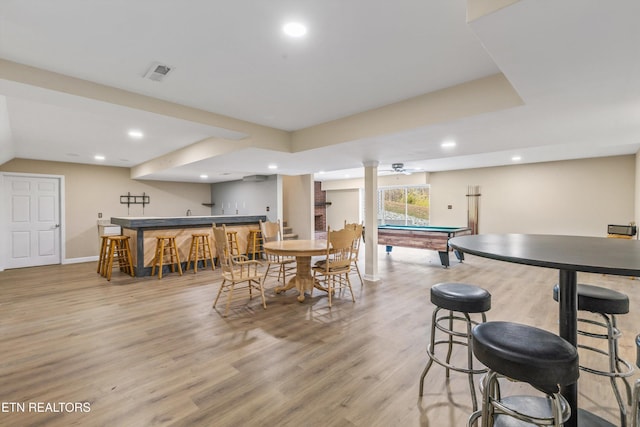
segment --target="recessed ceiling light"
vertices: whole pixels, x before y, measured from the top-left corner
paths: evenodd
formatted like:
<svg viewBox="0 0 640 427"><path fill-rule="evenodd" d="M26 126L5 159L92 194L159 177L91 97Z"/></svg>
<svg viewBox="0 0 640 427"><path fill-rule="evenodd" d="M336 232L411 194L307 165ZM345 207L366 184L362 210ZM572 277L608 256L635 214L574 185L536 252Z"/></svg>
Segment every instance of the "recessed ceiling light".
<svg viewBox="0 0 640 427"><path fill-rule="evenodd" d="M446 141L441 144L442 149L443 148L452 148L456 146L456 142L454 141Z"/></svg>
<svg viewBox="0 0 640 427"><path fill-rule="evenodd" d="M101 161L105 160L105 156L103 155L95 155L94 158L96 160Z"/></svg>
<svg viewBox="0 0 640 427"><path fill-rule="evenodd" d="M297 22L289 22L282 27L283 31L287 36L298 38L304 36L307 32L306 26L301 23Z"/></svg>
<svg viewBox="0 0 640 427"><path fill-rule="evenodd" d="M144 138L143 137L144 135L142 131L134 129L133 129L129 131L128 134L131 138L138 139Z"/></svg>
<svg viewBox="0 0 640 427"><path fill-rule="evenodd" d="M268 168L274 170L278 168L278 166L274 164L270 164L269 166L268 164Z"/></svg>
<svg viewBox="0 0 640 427"><path fill-rule="evenodd" d="M202 179L207 179L208 177L209 176L205 174L201 174L200 177Z"/></svg>
<svg viewBox="0 0 640 427"><path fill-rule="evenodd" d="M516 155L512 157L511 160L514 161L519 161L523 158L520 157L522 156Z"/></svg>

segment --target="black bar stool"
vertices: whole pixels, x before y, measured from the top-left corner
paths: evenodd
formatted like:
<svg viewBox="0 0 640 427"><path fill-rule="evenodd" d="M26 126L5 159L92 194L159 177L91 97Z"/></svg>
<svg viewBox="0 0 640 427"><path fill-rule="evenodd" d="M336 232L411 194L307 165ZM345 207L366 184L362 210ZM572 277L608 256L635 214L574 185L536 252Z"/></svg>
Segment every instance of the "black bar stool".
<svg viewBox="0 0 640 427"><path fill-rule="evenodd" d="M442 283L432 286L430 294L432 303L436 306L432 315L430 343L427 349L428 361L421 375L419 395L423 396L424 380L429 370L434 362L446 368L446 375L448 379L450 370L468 374L473 410L477 410L477 401L473 375L487 372L487 369L473 369L473 353L471 343L471 329L480 322L470 319L470 313L481 313L482 322L486 322L486 313L491 307L491 296L488 291L477 286L460 283ZM453 344L467 346L467 362L466 367L456 366L451 363ZM436 356L436 347L444 344L447 348L445 361ZM465 330L454 330L454 321L463 322L465 326ZM436 341L436 329L447 335L445 339ZM445 310L449 312L439 317L438 315L441 310Z"/></svg>
<svg viewBox="0 0 640 427"><path fill-rule="evenodd" d="M626 406L622 398L615 379L621 378L625 386L628 402L631 403L631 387L627 378L633 374L635 368L628 362L619 357L618 342L622 334L617 327L616 315L629 313L629 300L628 296L620 292L607 288L585 284L577 284L578 310L591 312L600 317L601 321L585 318L577 318L580 324L592 326L591 330L583 329L578 329L578 335L607 341L607 351L582 343L578 343L578 348L606 356L608 360L608 370L597 369L580 364L580 370L609 378L620 412L621 426L626 426ZM559 288L557 284L553 290L553 299L558 301ZM596 328L602 328L603 332L599 333L592 331Z"/></svg>
<svg viewBox="0 0 640 427"><path fill-rule="evenodd" d="M640 427L640 421L638 416L638 412L640 407L640 378L635 383L633 392L633 396L631 408L632 412L632 427ZM640 368L640 335L637 335L635 339L636 349L636 366Z"/></svg>
<svg viewBox="0 0 640 427"><path fill-rule="evenodd" d="M473 413L467 425L471 426L482 416L483 426L519 426L524 424L561 426L571 415L570 407L560 393L560 387L575 383L579 376L578 356L577 349L564 339L550 332L530 326L509 322L498 322L494 321L477 325L472 332L473 351L476 358L490 370L482 379L481 388L483 398L482 409ZM506 377L510 379L529 384L546 395L527 395L505 396L500 392L499 377ZM525 422L519 424L516 420Z"/></svg>

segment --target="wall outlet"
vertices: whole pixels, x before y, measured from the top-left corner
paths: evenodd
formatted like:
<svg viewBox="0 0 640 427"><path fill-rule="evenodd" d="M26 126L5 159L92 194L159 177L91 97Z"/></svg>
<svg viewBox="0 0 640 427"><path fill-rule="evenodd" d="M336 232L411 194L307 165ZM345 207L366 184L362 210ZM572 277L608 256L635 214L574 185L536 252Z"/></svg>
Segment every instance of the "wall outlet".
<svg viewBox="0 0 640 427"><path fill-rule="evenodd" d="M102 213L98 213L98 218L102 218Z"/></svg>

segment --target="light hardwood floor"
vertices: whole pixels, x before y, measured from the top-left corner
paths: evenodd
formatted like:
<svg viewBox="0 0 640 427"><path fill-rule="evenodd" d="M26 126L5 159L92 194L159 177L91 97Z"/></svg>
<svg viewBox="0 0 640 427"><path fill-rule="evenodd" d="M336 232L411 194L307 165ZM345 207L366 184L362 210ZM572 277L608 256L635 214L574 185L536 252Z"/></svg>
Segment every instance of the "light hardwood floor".
<svg viewBox="0 0 640 427"><path fill-rule="evenodd" d="M426 360L425 349L432 308L429 298L429 286L442 281L460 281L482 285L494 295L489 319L521 322L557 331L557 308L552 298L552 287L557 279L557 271L504 263L468 256L465 263L442 269L436 252L398 248L389 256L380 248L379 265L381 283L362 286L355 279L356 304L347 296L335 298L332 310L320 291L298 304L295 290L275 296L272 282L267 284L267 311L261 308L259 298L235 303L226 319L210 307L219 285L219 269L168 275L163 278L132 278L116 271L110 283L95 273L96 263L18 269L0 272L0 404L0 425L5 426L151 426L464 426L471 409L467 377L454 373L448 382L441 367L435 365L427 377L424 397L418 398L418 381ZM583 274L578 280L608 286L630 294L632 314L620 317L623 356L635 363L634 337L640 330L638 307L640 303L640 281L610 276ZM580 404L617 424L617 413L608 381L585 374L580 378ZM63 413L11 411L10 402L90 402L90 412Z"/></svg>

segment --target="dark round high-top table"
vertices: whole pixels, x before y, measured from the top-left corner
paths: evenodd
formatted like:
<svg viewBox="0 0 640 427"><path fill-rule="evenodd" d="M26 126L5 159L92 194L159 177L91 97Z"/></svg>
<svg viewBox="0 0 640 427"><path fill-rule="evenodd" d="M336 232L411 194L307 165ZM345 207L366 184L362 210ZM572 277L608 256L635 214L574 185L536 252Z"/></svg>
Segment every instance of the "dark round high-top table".
<svg viewBox="0 0 640 427"><path fill-rule="evenodd" d="M559 335L575 346L577 342L577 272L586 272L625 276L640 276L640 240L575 236L514 234L482 234L451 238L449 245L460 252L497 260L534 266L559 269L560 298L559 303ZM577 398L578 392L577 383L563 388L562 393L571 406L572 414L565 426L572 427L579 426L584 427L590 425L588 419L590 414L585 411L578 413Z"/></svg>

